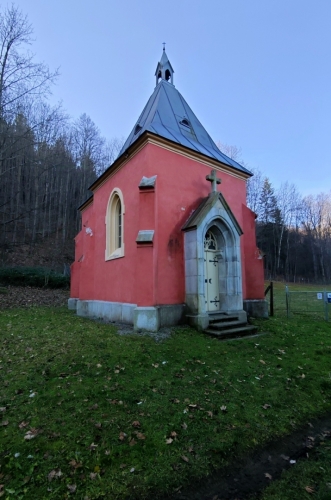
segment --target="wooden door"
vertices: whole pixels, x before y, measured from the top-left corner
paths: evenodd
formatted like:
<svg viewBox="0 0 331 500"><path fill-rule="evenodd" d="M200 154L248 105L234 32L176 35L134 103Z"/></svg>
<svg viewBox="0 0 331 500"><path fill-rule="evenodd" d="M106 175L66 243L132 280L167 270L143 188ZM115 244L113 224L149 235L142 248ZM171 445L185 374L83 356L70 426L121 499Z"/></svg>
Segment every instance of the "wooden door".
<svg viewBox="0 0 331 500"><path fill-rule="evenodd" d="M205 294L206 310L210 312L219 310L220 305L219 294L219 265L217 255L217 243L216 239L214 235L211 231L207 231L204 242L205 285Z"/></svg>

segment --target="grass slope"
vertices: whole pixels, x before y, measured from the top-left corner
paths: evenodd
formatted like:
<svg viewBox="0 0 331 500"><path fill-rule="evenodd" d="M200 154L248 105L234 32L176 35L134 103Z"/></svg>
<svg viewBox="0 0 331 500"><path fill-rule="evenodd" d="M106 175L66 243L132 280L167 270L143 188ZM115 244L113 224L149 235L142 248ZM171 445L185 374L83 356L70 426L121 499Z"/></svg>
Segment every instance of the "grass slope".
<svg viewBox="0 0 331 500"><path fill-rule="evenodd" d="M309 451L307 459L299 461L293 468L283 473L280 480L272 482L261 495L257 496L261 500L306 500L314 498L316 500L331 500L331 448L330 437L329 433L316 449Z"/></svg>
<svg viewBox="0 0 331 500"><path fill-rule="evenodd" d="M311 418L331 409L330 355L331 351L330 326L324 322L300 320L273 319L259 323L263 330L268 329L269 335L239 341L221 342L187 328L177 329L167 341L157 343L150 337L117 335L114 327L80 318L63 308L9 309L0 313L0 495L4 498L46 499L59 498L96 499L155 498L201 477L275 438L290 432Z"/></svg>

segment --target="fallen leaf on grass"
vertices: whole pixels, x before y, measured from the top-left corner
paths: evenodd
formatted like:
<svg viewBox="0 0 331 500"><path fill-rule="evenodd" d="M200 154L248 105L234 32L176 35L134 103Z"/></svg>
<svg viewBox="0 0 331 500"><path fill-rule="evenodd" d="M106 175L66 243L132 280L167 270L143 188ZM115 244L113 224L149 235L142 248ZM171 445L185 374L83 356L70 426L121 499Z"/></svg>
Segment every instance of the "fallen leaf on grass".
<svg viewBox="0 0 331 500"><path fill-rule="evenodd" d="M91 480L95 480L97 476L97 473L90 473L90 478Z"/></svg>
<svg viewBox="0 0 331 500"><path fill-rule="evenodd" d="M70 493L74 493L75 492L77 487L76 484L71 484L73 485L68 484L67 487Z"/></svg>
<svg viewBox="0 0 331 500"><path fill-rule="evenodd" d="M19 425L19 428L22 429L28 426L29 424L29 422L22 421Z"/></svg>
<svg viewBox="0 0 331 500"><path fill-rule="evenodd" d="M122 469L126 467L127 465L123 463L121 464L120 465L121 470Z"/></svg>
<svg viewBox="0 0 331 500"><path fill-rule="evenodd" d="M95 426L96 428L101 429L102 428L102 424L100 423L96 423Z"/></svg>
<svg viewBox="0 0 331 500"><path fill-rule="evenodd" d="M260 361L259 359L260 363L261 363L265 365L267 363L265 361L261 359Z"/></svg>
<svg viewBox="0 0 331 500"><path fill-rule="evenodd" d="M272 476L268 473L265 473L265 477L271 480L272 480Z"/></svg>
<svg viewBox="0 0 331 500"><path fill-rule="evenodd" d="M24 440L30 440L36 437L39 431L38 429L32 428L31 429L31 430L26 433L24 437Z"/></svg>
<svg viewBox="0 0 331 500"><path fill-rule="evenodd" d="M211 417L213 417L213 412L211 411L207 411L207 415Z"/></svg>
<svg viewBox="0 0 331 500"><path fill-rule="evenodd" d="M137 419L136 421L132 422L132 426L136 428L139 427L140 427L140 423Z"/></svg>
<svg viewBox="0 0 331 500"><path fill-rule="evenodd" d="M136 435L138 439L143 440L147 439L146 438L146 436L142 433L138 432Z"/></svg>
<svg viewBox="0 0 331 500"><path fill-rule="evenodd" d="M289 460L289 457L283 454L281 454L280 457L285 460Z"/></svg>
<svg viewBox="0 0 331 500"><path fill-rule="evenodd" d="M75 470L81 467L82 467L82 463L78 462L74 459L69 462L69 463Z"/></svg>
<svg viewBox="0 0 331 500"><path fill-rule="evenodd" d="M3 420L5 421L2 421L0 425L3 426L7 426L9 423L9 421L7 420Z"/></svg>
<svg viewBox="0 0 331 500"><path fill-rule="evenodd" d="M271 405L269 404L264 404L262 407L265 409L271 408Z"/></svg>
<svg viewBox="0 0 331 500"><path fill-rule="evenodd" d="M127 436L127 434L121 431L119 435L119 438L122 442Z"/></svg>
<svg viewBox="0 0 331 500"><path fill-rule="evenodd" d="M171 438L167 438L166 440L166 444L171 444L173 441L173 439Z"/></svg>
<svg viewBox="0 0 331 500"><path fill-rule="evenodd" d="M185 430L186 430L188 426L187 425L185 422L180 426Z"/></svg>
<svg viewBox="0 0 331 500"><path fill-rule="evenodd" d="M189 458L183 455L181 457L183 461L188 462L189 462Z"/></svg>
<svg viewBox="0 0 331 500"><path fill-rule="evenodd" d="M314 493L314 488L309 486L305 486L305 490L309 493L311 494Z"/></svg>
<svg viewBox="0 0 331 500"><path fill-rule="evenodd" d="M60 469L53 469L48 475L48 480L49 482L53 480L55 478L60 478L63 474Z"/></svg>
<svg viewBox="0 0 331 500"><path fill-rule="evenodd" d="M90 449L92 451L93 451L99 446L93 443L87 448Z"/></svg>
<svg viewBox="0 0 331 500"><path fill-rule="evenodd" d="M174 431L173 430L170 434L170 435L172 438L176 438L178 434Z"/></svg>
<svg viewBox="0 0 331 500"><path fill-rule="evenodd" d="M151 365L155 368L158 368L159 366L159 364L157 363Z"/></svg>
<svg viewBox="0 0 331 500"><path fill-rule="evenodd" d="M130 446L133 446L137 444L137 441L133 438L132 438L129 443Z"/></svg>
<svg viewBox="0 0 331 500"><path fill-rule="evenodd" d="M88 409L93 410L94 410L98 408L98 404L95 404L93 405Z"/></svg>
<svg viewBox="0 0 331 500"><path fill-rule="evenodd" d="M226 412L227 411L227 407L224 405L223 405L220 407L221 411Z"/></svg>
<svg viewBox="0 0 331 500"><path fill-rule="evenodd" d="M6 407L0 407L0 412L5 412L6 411Z"/></svg>

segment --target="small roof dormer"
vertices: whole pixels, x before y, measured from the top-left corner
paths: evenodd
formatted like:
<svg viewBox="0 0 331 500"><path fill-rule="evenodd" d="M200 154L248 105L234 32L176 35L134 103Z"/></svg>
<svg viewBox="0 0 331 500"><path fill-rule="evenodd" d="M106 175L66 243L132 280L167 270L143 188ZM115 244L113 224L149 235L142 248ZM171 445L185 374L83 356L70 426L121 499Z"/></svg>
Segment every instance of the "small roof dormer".
<svg viewBox="0 0 331 500"><path fill-rule="evenodd" d="M173 77L174 71L165 51L165 47L163 47L163 51L162 56L157 66L155 74L156 78L156 85L158 84L160 79L168 82L172 84L173 84Z"/></svg>

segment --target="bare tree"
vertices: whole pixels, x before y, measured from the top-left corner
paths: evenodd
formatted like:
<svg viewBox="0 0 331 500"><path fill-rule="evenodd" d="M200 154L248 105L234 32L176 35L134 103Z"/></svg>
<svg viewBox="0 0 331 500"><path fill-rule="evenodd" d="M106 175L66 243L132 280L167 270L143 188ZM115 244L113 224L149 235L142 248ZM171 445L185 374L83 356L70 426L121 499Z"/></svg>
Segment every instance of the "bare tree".
<svg viewBox="0 0 331 500"><path fill-rule="evenodd" d="M283 246L283 238L285 233L287 234L286 245L285 274L288 274L289 246L289 242L290 230L299 226L299 221L302 210L302 198L294 184L290 184L286 181L284 184L283 182L276 192L277 205L280 211L280 225L281 225L279 233L278 249L276 269L279 270L280 266L281 251Z"/></svg>
<svg viewBox="0 0 331 500"><path fill-rule="evenodd" d="M18 111L22 100L28 96L33 97L34 101L46 95L50 92L50 87L58 75L57 71L51 72L45 64L34 62L34 55L25 48L31 44L33 31L27 19L16 6L12 5L0 14L0 118L10 121L14 118Z"/></svg>
<svg viewBox="0 0 331 500"><path fill-rule="evenodd" d="M255 168L250 170L253 174L253 176L247 180L247 206L254 212L259 216L260 199L266 177L262 173L259 169Z"/></svg>

